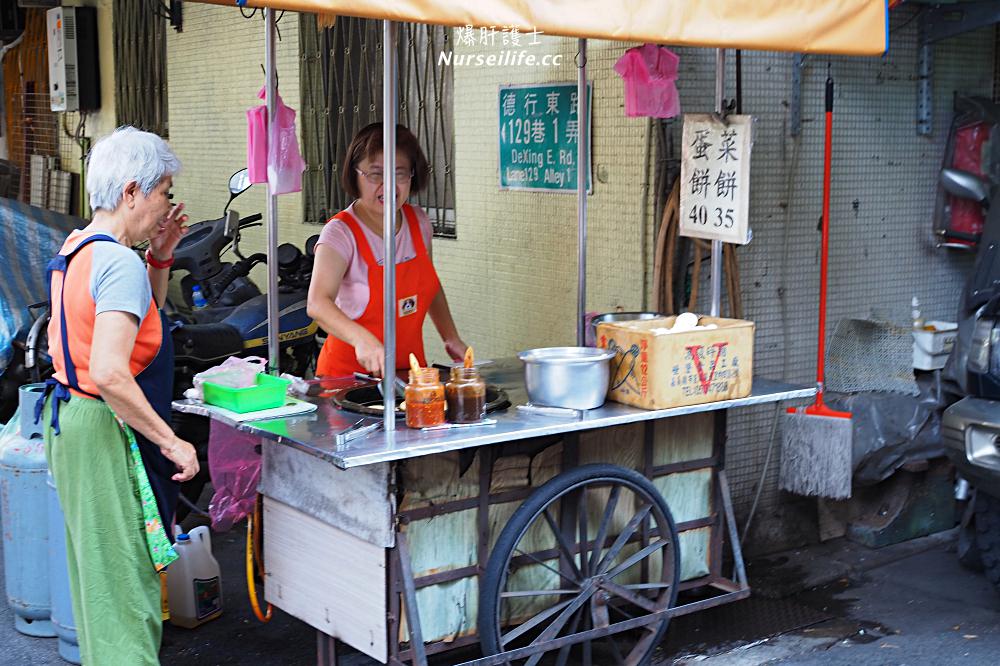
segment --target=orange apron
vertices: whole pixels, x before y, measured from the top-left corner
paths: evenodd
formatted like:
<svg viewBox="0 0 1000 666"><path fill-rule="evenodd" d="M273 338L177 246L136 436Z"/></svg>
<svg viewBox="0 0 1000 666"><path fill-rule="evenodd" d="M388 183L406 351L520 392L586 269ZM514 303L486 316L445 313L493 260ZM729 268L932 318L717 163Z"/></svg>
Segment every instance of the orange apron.
<svg viewBox="0 0 1000 666"><path fill-rule="evenodd" d="M411 260L396 265L396 368L409 368L409 353L415 355L422 366L426 366L423 344L423 324L431 303L440 289L440 282L424 243L416 214L410 205L405 204L402 208L417 255ZM369 300L366 308L356 322L384 342L383 328L384 304L383 275L384 267L378 264L358 221L349 213L342 211L334 217L344 222L353 234L357 248L368 267ZM330 334L318 357L316 376L339 377L349 376L355 372L366 372L358 362L354 347Z"/></svg>

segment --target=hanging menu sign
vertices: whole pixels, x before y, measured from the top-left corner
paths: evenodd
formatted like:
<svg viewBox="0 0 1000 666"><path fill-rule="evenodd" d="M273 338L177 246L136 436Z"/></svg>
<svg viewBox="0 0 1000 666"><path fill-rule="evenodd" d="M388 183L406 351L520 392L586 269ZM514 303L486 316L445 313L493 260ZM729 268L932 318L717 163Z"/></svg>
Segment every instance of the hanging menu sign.
<svg viewBox="0 0 1000 666"><path fill-rule="evenodd" d="M730 115L724 121L710 114L685 114L682 136L682 149L680 195L680 235L740 244L749 243L749 188L753 117L745 115Z"/></svg>
<svg viewBox="0 0 1000 666"><path fill-rule="evenodd" d="M499 90L499 189L573 192L577 191L579 125L577 83L551 83L538 85L501 85ZM587 191L591 191L591 163L585 169L587 176ZM592 108L592 85L588 84L588 109Z"/></svg>

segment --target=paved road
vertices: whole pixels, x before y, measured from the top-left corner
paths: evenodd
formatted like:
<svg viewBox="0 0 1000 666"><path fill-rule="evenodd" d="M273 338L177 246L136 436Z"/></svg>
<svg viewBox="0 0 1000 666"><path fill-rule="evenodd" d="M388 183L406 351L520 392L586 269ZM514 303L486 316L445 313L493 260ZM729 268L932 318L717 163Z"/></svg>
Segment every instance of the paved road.
<svg viewBox="0 0 1000 666"><path fill-rule="evenodd" d="M950 542L783 601L771 601L756 596L757 607L733 605L719 611L724 615L681 618L671 625L668 640L656 663L742 666L777 663L791 666L941 664L1000 664L1000 596L989 587L984 577L960 568ZM269 625L260 625L249 610L242 572L243 533L237 530L229 534L215 536L215 550L224 570L225 612L223 617L194 631L166 627L161 658L164 665L252 664L256 666L283 666L315 663L314 632L304 624L279 612ZM31 639L15 632L9 608L0 606L0 664L52 666L61 665L53 639ZM763 608L789 615L789 607L828 620L769 639L769 631L751 623ZM807 566L821 572L831 564L825 551ZM352 666L374 663L354 657L345 661Z"/></svg>

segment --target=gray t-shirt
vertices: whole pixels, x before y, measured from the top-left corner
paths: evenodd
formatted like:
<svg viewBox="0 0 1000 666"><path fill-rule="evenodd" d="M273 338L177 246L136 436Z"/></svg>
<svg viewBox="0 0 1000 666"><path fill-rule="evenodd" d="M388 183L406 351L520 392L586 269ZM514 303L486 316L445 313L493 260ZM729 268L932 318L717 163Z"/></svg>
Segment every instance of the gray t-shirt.
<svg viewBox="0 0 1000 666"><path fill-rule="evenodd" d="M152 292L145 265L135 252L121 244L103 241L93 242L90 282L90 293L96 305L95 314L110 311L120 311L132 314L141 322L148 312L152 298Z"/></svg>

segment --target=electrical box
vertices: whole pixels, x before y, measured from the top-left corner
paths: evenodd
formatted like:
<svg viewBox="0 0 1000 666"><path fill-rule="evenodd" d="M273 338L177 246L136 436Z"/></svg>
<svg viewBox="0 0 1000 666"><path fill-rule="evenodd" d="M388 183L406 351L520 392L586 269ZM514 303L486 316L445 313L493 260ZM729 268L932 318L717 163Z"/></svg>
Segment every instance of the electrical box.
<svg viewBox="0 0 1000 666"><path fill-rule="evenodd" d="M97 34L97 9L92 7L56 7L47 11L47 27L50 105L51 111L93 111L100 108L100 85Z"/></svg>

